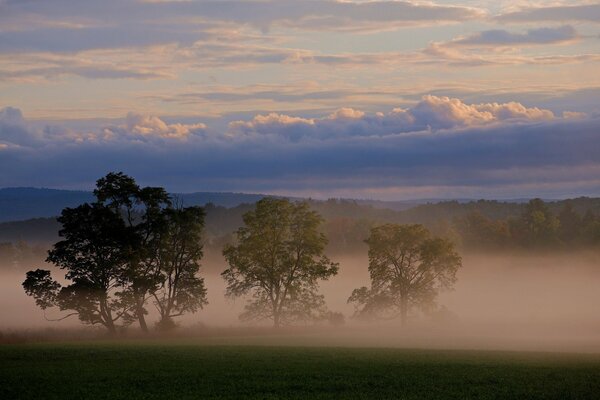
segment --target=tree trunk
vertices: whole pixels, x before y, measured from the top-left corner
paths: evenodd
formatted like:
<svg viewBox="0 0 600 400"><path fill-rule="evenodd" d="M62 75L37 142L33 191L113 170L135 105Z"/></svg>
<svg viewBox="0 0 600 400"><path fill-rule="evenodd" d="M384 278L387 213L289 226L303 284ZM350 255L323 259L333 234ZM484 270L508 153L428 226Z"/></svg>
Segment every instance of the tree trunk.
<svg viewBox="0 0 600 400"><path fill-rule="evenodd" d="M407 323L408 307L408 299L402 296L401 301L400 307L401 317L401 323L402 327L405 327Z"/></svg>
<svg viewBox="0 0 600 400"><path fill-rule="evenodd" d="M112 336L116 334L116 328L112 322L112 321L105 325L108 331L109 335L111 335Z"/></svg>
<svg viewBox="0 0 600 400"><path fill-rule="evenodd" d="M272 326L276 329L280 328L280 313L276 310L275 310L273 315L273 319L274 325Z"/></svg>
<svg viewBox="0 0 600 400"><path fill-rule="evenodd" d="M100 301L100 308L99 312L102 323L107 329L110 335L114 335L116 332L116 328L113 320L111 311L108 306L106 298L102 298Z"/></svg>
<svg viewBox="0 0 600 400"><path fill-rule="evenodd" d="M157 325L157 329L164 332L170 331L176 328L176 325L172 318L168 315L163 315Z"/></svg>
<svg viewBox="0 0 600 400"><path fill-rule="evenodd" d="M142 303L141 305L139 301L137 303L136 312L141 330L146 333L148 332L148 328L145 319L143 304Z"/></svg>

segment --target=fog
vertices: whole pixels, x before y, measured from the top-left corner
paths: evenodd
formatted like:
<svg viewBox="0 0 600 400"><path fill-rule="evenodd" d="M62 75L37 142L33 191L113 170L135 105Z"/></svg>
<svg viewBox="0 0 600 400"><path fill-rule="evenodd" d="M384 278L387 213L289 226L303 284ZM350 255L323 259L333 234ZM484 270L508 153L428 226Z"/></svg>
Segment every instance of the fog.
<svg viewBox="0 0 600 400"><path fill-rule="evenodd" d="M323 326L286 329L276 334L266 328L262 330L250 329L244 343L275 344L436 348L600 352L600 255L591 253L574 254L518 255L463 255L463 267L458 274L458 280L453 291L440 293L439 304L446 309L433 315L413 314L407 327L402 328L397 321L378 321L366 323L352 318L353 308L345 302L354 288L369 284L367 255L331 257L340 264L339 275L320 285L330 310L341 312L346 316L346 323L340 327ZM219 274L224 268L224 261L207 261L202 271L208 291L209 306L197 313L179 318L179 332L198 332L202 330L218 329L219 333L212 342L233 343L239 340L240 328L253 325L242 324L237 317L244 305L244 299L234 301L224 298L225 285ZM25 272L8 271L0 274L0 332L13 332L42 330L50 327L56 329L84 329L75 316L60 322L47 321L33 299L26 296L21 286ZM48 310L45 317L56 318L62 314L55 310ZM235 340L226 338L228 330L237 332ZM156 315L151 312L148 320L156 320ZM134 323L129 331L135 332L137 328Z"/></svg>

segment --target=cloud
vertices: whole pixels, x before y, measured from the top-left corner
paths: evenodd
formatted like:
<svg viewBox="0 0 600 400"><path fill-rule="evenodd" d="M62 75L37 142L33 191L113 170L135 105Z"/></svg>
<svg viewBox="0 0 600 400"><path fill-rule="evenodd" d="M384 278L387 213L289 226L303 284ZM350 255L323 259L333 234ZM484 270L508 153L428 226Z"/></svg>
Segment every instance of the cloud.
<svg viewBox="0 0 600 400"><path fill-rule="evenodd" d="M173 124L168 124L156 116L146 115L130 112L125 119L125 124L115 127L107 127L103 129L103 136L109 139L115 136L131 138L150 139L156 138L185 140L194 135L202 135L206 133L207 127L204 123L188 124L177 123Z"/></svg>
<svg viewBox="0 0 600 400"><path fill-rule="evenodd" d="M24 118L21 110L11 107L0 108L0 142L6 145L37 148L59 146L67 144L78 144L89 143L94 144L109 143L137 142L142 141L157 144L172 140L179 141L185 141L194 137L206 135L208 126L202 123L185 124L179 123L167 123L158 117L131 112L126 115L124 123L120 125L102 126L92 131L76 131L60 125L46 125L42 127L36 127Z"/></svg>
<svg viewBox="0 0 600 400"><path fill-rule="evenodd" d="M0 169L13 171L0 176L0 186L28 185L74 187L91 187L95 179L111 170L124 170L146 184L159 184L177 191L197 190L271 192L306 194L393 197L427 192L433 195L476 193L478 197L494 193L515 196L572 194L575 187L582 194L599 195L600 154L597 150L600 132L600 120L568 113L562 118L546 110L510 102L467 104L457 99L429 96L410 107L385 113L370 113L347 107L320 118L275 114L259 116L232 125L230 135L219 134L202 124L164 121L165 119L131 113L120 123L109 126L103 125L88 133L48 127L39 131L37 144L13 146L6 138L4 127L9 126L33 130L17 109L5 109L0 112L2 153Z"/></svg>
<svg viewBox="0 0 600 400"><path fill-rule="evenodd" d="M496 17L496 20L503 22L531 22L554 21L562 22L567 21L600 22L600 4L583 4L570 6L566 5L543 7L532 7L524 8L518 11L502 14Z"/></svg>
<svg viewBox="0 0 600 400"><path fill-rule="evenodd" d="M500 125L472 127L458 131L423 132L418 134L362 137L343 137L338 140L289 142L255 138L233 141L182 143L174 140L168 147L157 147L145 142L105 142L53 147L39 152L5 149L0 160L0 168L6 170L16 163L21 167L0 177L0 186L29 185L91 187L95 179L111 170L124 170L146 184L159 184L178 191L199 190L318 194L325 196L343 193L352 197L410 195L427 189L436 196L469 192L478 197L496 192L506 196L533 196L545 193L546 185L552 185L555 195L572 194L573 184L584 194L598 195L600 156L596 150L600 125L598 120L555 120L525 125Z"/></svg>
<svg viewBox="0 0 600 400"><path fill-rule="evenodd" d="M21 110L13 107L7 107L0 109L0 143L3 143L5 149L9 143L13 145L21 145L32 146L39 140L39 136L35 133L27 128Z"/></svg>
<svg viewBox="0 0 600 400"><path fill-rule="evenodd" d="M504 30L488 30L454 40L447 43L448 45L459 46L498 46L533 45L551 44L571 42L579 38L579 36L576 31L572 26L562 26L554 28L540 28L528 30L526 33L514 33Z"/></svg>
<svg viewBox="0 0 600 400"><path fill-rule="evenodd" d="M19 109L12 107L6 107L1 109L0 110L0 123L8 125L22 125L24 122L23 114Z"/></svg>
<svg viewBox="0 0 600 400"><path fill-rule="evenodd" d="M273 27L282 27L309 30L371 31L423 24L464 21L481 18L486 14L477 8L437 5L404 1L380 1L358 2L323 0L298 1L294 0L241 0L213 0L144 2L131 0L105 0L101 4L89 1L54 0L50 2L7 2L0 5L0 21L11 27L19 27L1 37L0 48L41 48L42 44L51 50L76 51L86 48L100 48L120 46L147 45L151 43L180 42L198 39L198 23L231 23L251 26L265 31ZM23 31L22 26L33 21L35 25L45 24L45 34Z"/></svg>
<svg viewBox="0 0 600 400"><path fill-rule="evenodd" d="M212 35L191 26L188 30L182 30L170 25L164 26L152 24L146 25L142 24L136 25L131 23L126 25L95 27L96 26L36 28L27 30L20 30L0 32L0 52L78 52L88 50L139 47L144 47L163 44L178 43L190 46L194 41L206 39Z"/></svg>
<svg viewBox="0 0 600 400"><path fill-rule="evenodd" d="M233 136L242 135L276 135L295 141L305 138L326 139L347 136L382 136L408 132L434 131L444 129L463 128L503 122L526 122L552 120L555 116L552 111L535 108L528 108L518 103L513 102L501 104L495 103L475 104L469 105L456 98L424 96L422 100L413 107L406 109L397 108L386 114L380 112L371 114L348 108L341 109L326 117L309 119L273 113L266 115L259 115L248 121L236 121L229 124L229 134Z"/></svg>
<svg viewBox="0 0 600 400"><path fill-rule="evenodd" d="M244 87L243 90L225 87L201 91L182 93L164 97L156 96L161 100L169 102L187 103L206 102L236 102L254 100L265 100L279 102L292 102L339 100L349 96L359 94L359 92L339 89L327 89L315 87L305 87L311 83L307 82L304 87L297 85L273 85L269 87L264 85L256 85ZM364 94L368 94L368 91L360 91Z"/></svg>
<svg viewBox="0 0 600 400"><path fill-rule="evenodd" d="M143 70L137 70L134 68L122 68L111 66L104 67L98 66L82 66L78 67L68 66L55 66L57 67L29 68L25 68L21 70L0 70L0 81L29 82L34 82L42 80L50 80L66 76L76 76L89 79L133 79L138 80L161 79L167 79L175 77L171 74L159 71Z"/></svg>

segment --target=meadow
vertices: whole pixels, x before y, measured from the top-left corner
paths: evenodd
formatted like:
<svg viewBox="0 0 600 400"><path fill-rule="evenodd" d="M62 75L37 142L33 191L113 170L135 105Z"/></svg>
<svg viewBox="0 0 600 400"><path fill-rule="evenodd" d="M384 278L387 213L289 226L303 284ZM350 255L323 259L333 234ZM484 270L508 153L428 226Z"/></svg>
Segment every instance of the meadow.
<svg viewBox="0 0 600 400"><path fill-rule="evenodd" d="M361 399L589 399L600 397L600 355L532 352L510 352L462 350L418 350L375 348L232 345L212 344L189 340L172 342L158 341L126 342L104 341L0 345L0 399L260 399L297 398L326 399L334 398Z"/></svg>

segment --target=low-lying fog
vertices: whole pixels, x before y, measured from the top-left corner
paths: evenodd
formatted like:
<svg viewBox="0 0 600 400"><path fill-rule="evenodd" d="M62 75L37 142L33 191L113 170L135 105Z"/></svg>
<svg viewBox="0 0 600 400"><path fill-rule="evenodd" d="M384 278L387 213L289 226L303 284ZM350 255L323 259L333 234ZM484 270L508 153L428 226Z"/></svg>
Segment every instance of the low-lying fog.
<svg viewBox="0 0 600 400"><path fill-rule="evenodd" d="M438 302L448 310L433 317L415 315L407 328L400 328L398 321L379 321L366 324L352 319L353 307L345 303L353 288L369 284L366 255L337 257L340 267L339 275L320 285L330 309L344 313L347 324L338 328L302 330L294 338L294 344L306 344L454 348L485 348L496 349L600 352L600 256L587 253L575 255L518 256L498 255L468 255L463 257L463 267L458 274L458 280L454 291L442 293ZM80 327L76 317L60 322L45 321L43 312L36 307L33 299L25 295L21 286L25 273L5 272L0 277L0 331L16 331L24 329ZM243 300L232 301L224 298L225 285L219 274L224 265L213 263L203 268L210 304L201 312L178 319L183 327L200 325L218 327L240 326L237 316L244 304ZM285 344L285 340L271 336L259 342ZM49 318L61 316L54 309L47 312Z"/></svg>

